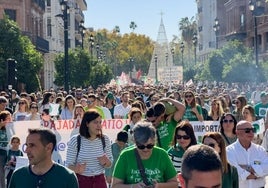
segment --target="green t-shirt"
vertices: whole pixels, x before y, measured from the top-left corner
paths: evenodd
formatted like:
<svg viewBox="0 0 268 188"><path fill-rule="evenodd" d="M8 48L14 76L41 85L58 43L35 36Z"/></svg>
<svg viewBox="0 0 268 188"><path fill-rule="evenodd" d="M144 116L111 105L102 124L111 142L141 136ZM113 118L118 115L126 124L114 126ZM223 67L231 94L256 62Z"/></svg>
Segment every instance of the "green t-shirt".
<svg viewBox="0 0 268 188"><path fill-rule="evenodd" d="M268 103L266 104L259 103L255 105L254 108L255 113L258 118L265 118L266 112L268 108Z"/></svg>
<svg viewBox="0 0 268 188"><path fill-rule="evenodd" d="M37 175L32 172L29 165L15 170L12 176L10 183L9 188L34 188L38 187L45 188L50 188L54 187L61 188L78 188L78 181L76 176L74 172L71 170L59 164L55 163L48 172L42 175Z"/></svg>
<svg viewBox="0 0 268 188"><path fill-rule="evenodd" d="M185 151L182 147L177 144L175 147L173 146L168 149L168 151L167 151L170 158L178 174L179 173L181 172L182 158L182 157L185 152Z"/></svg>
<svg viewBox="0 0 268 188"><path fill-rule="evenodd" d="M185 109L185 112L182 119L184 120L187 119L190 121L198 121L198 119L196 115L192 112L192 107L188 105L187 105ZM202 115L202 107L200 105L196 105L198 113L201 115Z"/></svg>
<svg viewBox="0 0 268 188"><path fill-rule="evenodd" d="M145 173L149 182L150 181L152 185L154 180L160 183L162 182L166 182L170 179L174 178L176 175L176 171L170 159L167 154L167 152L163 150L164 149L157 147L152 148L152 153L149 159L143 160L142 159L142 163L145 169ZM113 174L114 177L123 180L124 184L135 184L143 181L139 171L135 154L135 147L129 147L131 148L126 148L120 155L115 167Z"/></svg>
<svg viewBox="0 0 268 188"><path fill-rule="evenodd" d="M157 130L159 135L160 141L160 145L157 141L157 146L158 146L166 150L168 150L171 144L173 137L175 129L177 125L177 121L172 118L170 122L163 121L158 125ZM158 139L157 140L158 142Z"/></svg>

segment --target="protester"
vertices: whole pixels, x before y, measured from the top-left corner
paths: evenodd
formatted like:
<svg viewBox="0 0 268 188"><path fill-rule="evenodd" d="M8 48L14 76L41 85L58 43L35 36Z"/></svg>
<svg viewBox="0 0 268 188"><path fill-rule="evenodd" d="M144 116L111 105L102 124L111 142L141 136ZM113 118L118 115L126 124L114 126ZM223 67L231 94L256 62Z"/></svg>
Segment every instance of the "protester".
<svg viewBox="0 0 268 188"><path fill-rule="evenodd" d="M5 174L4 167L6 163L7 159L7 153L8 139L7 135L6 126L8 123L12 121L11 115L9 111L1 111L0 114L0 186L1 188L5 188Z"/></svg>
<svg viewBox="0 0 268 188"><path fill-rule="evenodd" d="M179 175L179 179L182 186L182 188L195 188L199 187L206 188L222 188L222 165L221 160L218 154L215 150L208 146L202 144L200 145L196 145L189 147L186 151L183 156L182 167L182 171Z"/></svg>
<svg viewBox="0 0 268 188"><path fill-rule="evenodd" d="M162 98L159 102L155 103L153 107L149 108L146 114L146 119L151 122L156 129L157 139L157 145L162 148L166 150L168 150L172 141L173 135L178 122L180 121L185 111L185 106L180 102L176 100L169 98ZM169 108L168 107L167 109L165 105L166 103Z"/></svg>
<svg viewBox="0 0 268 188"><path fill-rule="evenodd" d="M235 105L235 109L232 112L232 114L236 117L234 118L238 121L237 122L243 119L242 111L243 107L247 105L247 100L244 96L240 95L238 97L237 95L235 102L234 100L236 107Z"/></svg>
<svg viewBox="0 0 268 188"><path fill-rule="evenodd" d="M41 115L38 110L38 106L36 102L32 102L30 105L30 113L26 116L26 120L41 120Z"/></svg>
<svg viewBox="0 0 268 188"><path fill-rule="evenodd" d="M227 157L230 164L236 167L238 171L239 179L239 187L246 188L250 188L265 187L265 178L268 174L268 159L267 154L265 150L262 146L255 144L252 141L254 137L254 132L255 130L249 121L241 120L243 121L238 122L236 129L237 138L238 138L236 142L230 145L226 148L227 152Z"/></svg>
<svg viewBox="0 0 268 188"><path fill-rule="evenodd" d="M129 103L129 96L128 92L123 92L121 95L121 103L115 106L114 111L114 118L117 119L127 119L127 116L131 108L131 105Z"/></svg>
<svg viewBox="0 0 268 188"><path fill-rule="evenodd" d="M215 149L215 150L219 155L221 159L223 169L222 186L224 188L238 188L238 176L237 169L229 164L228 160L227 162L226 148L224 139L220 133L216 132L208 132L203 136L202 143L205 145L207 145Z"/></svg>
<svg viewBox="0 0 268 188"><path fill-rule="evenodd" d="M54 97L52 93L50 92L46 92L45 94L44 92L43 98L40 105L39 112L42 113L44 109L50 109L50 104L53 103L54 99Z"/></svg>
<svg viewBox="0 0 268 188"><path fill-rule="evenodd" d="M174 167L166 152L162 149L154 146L155 142L155 129L151 123L142 122L138 122L134 128L134 138L135 146L127 148L121 153L117 162L115 166L113 175L112 180L112 188L117 188L122 187L127 185L130 187L134 188L150 186L159 187L161 186L164 187L176 188L178 185L176 178L176 172Z"/></svg>
<svg viewBox="0 0 268 188"><path fill-rule="evenodd" d="M203 121L204 119L203 120L202 110L201 106L197 104L195 100L195 96L193 92L189 90L187 90L186 92L185 90L184 96L185 112L182 118L183 120L196 121Z"/></svg>
<svg viewBox="0 0 268 188"><path fill-rule="evenodd" d="M268 92L267 94L264 90L262 93L261 91L260 98L260 102L255 104L254 106L254 110L256 115L256 119L258 119L265 118L266 112L268 108Z"/></svg>
<svg viewBox="0 0 268 188"><path fill-rule="evenodd" d="M181 170L182 157L187 148L193 145L197 144L196 136L195 135L192 125L187 121L182 121L175 129L173 138L172 145L167 152L170 157L173 164L178 174Z"/></svg>
<svg viewBox="0 0 268 188"><path fill-rule="evenodd" d="M29 104L27 99L23 98L21 98L18 103L18 104L17 108L13 114L13 120L16 121L22 121L26 120L27 115L28 117L29 111Z"/></svg>
<svg viewBox="0 0 268 188"><path fill-rule="evenodd" d="M77 175L79 183L79 188L107 188L104 172L105 168L110 168L113 160L112 156L111 147L111 141L107 136L102 134L101 115L95 110L89 110L84 114L79 130L79 134L72 136L68 143L66 163L66 166L73 170Z"/></svg>
<svg viewBox="0 0 268 188"><path fill-rule="evenodd" d="M116 104L114 95L112 94L114 93L109 92L108 93L105 98L104 101L104 106L109 109L110 112L113 119L114 119L114 108Z"/></svg>
<svg viewBox="0 0 268 188"><path fill-rule="evenodd" d="M38 128L36 129L29 129L28 131L29 133L26 139L26 149L25 151L28 157L29 161L29 165L15 170L11 178L9 188L13 188L26 187L30 188L37 187L50 187L73 188L78 188L78 184L77 179L74 172L59 164L54 162L52 159L52 153L56 145L56 136L50 129L44 129Z"/></svg>
<svg viewBox="0 0 268 188"><path fill-rule="evenodd" d="M113 162L111 168L105 169L105 172L106 180L109 185L111 184L111 180L115 164L119 156L123 149L124 149L129 146L127 142L128 142L128 133L124 130L123 130L119 132L118 131L116 140L111 146L113 158Z"/></svg>
<svg viewBox="0 0 268 188"><path fill-rule="evenodd" d="M7 157L7 163L5 167L6 171L7 169L9 170L8 174L6 174L7 183L7 187L8 187L11 177L15 169L16 163L16 157L19 156L23 156L23 152L19 149L20 143L20 139L19 137L14 135L14 137L13 135L10 142L11 146L12 147L8 150Z"/></svg>
<svg viewBox="0 0 268 188"><path fill-rule="evenodd" d="M220 132L224 139L226 147L227 146L233 143L237 140L236 132L236 128L237 122L233 114L229 113L226 113L222 115L220 119Z"/></svg>
<svg viewBox="0 0 268 188"><path fill-rule="evenodd" d="M68 120L73 118L74 114L74 110L76 103L76 102L75 98L71 95L67 95L64 100L64 105L61 111L60 118L62 120Z"/></svg>
<svg viewBox="0 0 268 188"><path fill-rule="evenodd" d="M134 125L142 119L142 113L140 109L133 107L135 108L131 108L131 109L128 116L129 116L129 124L126 124L123 129L124 130L128 133L128 143L129 145L133 145L134 144L133 131Z"/></svg>
<svg viewBox="0 0 268 188"><path fill-rule="evenodd" d="M208 111L208 115L207 120L210 121L219 121L221 116L224 114L224 110L223 109L220 101L216 99L213 99L211 103L211 107L209 113Z"/></svg>

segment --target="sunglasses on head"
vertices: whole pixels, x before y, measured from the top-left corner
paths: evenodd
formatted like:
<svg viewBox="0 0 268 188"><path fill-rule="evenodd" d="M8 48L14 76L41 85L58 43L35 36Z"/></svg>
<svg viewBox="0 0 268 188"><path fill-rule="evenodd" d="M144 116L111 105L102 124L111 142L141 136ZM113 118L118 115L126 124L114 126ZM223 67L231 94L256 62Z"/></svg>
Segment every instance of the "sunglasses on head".
<svg viewBox="0 0 268 188"><path fill-rule="evenodd" d="M176 135L177 140L178 139L182 139L186 140L190 139L190 136L188 135Z"/></svg>
<svg viewBox="0 0 268 188"><path fill-rule="evenodd" d="M154 144L149 144L147 145L137 145L137 148L142 150L146 148L148 149L152 149L154 146Z"/></svg>
<svg viewBox="0 0 268 188"><path fill-rule="evenodd" d="M236 129L239 130L244 130L245 133L250 133L251 132L256 133L256 129L254 128L245 128L241 129Z"/></svg>
<svg viewBox="0 0 268 188"><path fill-rule="evenodd" d="M222 121L225 123L233 123L235 121L233 120L228 120L226 119Z"/></svg>

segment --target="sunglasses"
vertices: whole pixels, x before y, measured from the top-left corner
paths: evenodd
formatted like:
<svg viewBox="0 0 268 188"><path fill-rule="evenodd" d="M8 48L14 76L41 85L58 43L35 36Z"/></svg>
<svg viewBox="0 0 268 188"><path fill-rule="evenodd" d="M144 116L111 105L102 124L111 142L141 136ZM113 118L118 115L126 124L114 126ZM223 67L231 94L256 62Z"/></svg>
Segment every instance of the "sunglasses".
<svg viewBox="0 0 268 188"><path fill-rule="evenodd" d="M210 147L215 148L215 145L217 144L213 143L208 143L210 144L205 144Z"/></svg>
<svg viewBox="0 0 268 188"><path fill-rule="evenodd" d="M35 109L39 108L37 106L32 106L31 108Z"/></svg>
<svg viewBox="0 0 268 188"><path fill-rule="evenodd" d="M21 105L26 104L24 102L20 102L17 104Z"/></svg>
<svg viewBox="0 0 268 188"><path fill-rule="evenodd" d="M256 129L254 128L245 128L241 129L236 129L239 130L244 130L245 133L250 133L251 132L256 133Z"/></svg>
<svg viewBox="0 0 268 188"><path fill-rule="evenodd" d="M186 140L190 139L190 136L186 135L176 135L177 140L178 139L182 139L182 137L185 141Z"/></svg>
<svg viewBox="0 0 268 188"><path fill-rule="evenodd" d="M185 95L185 98L192 98L194 96L190 95Z"/></svg>
<svg viewBox="0 0 268 188"><path fill-rule="evenodd" d="M146 148L148 149L152 149L154 146L154 144L149 144L147 145L137 145L137 148L142 150Z"/></svg>
<svg viewBox="0 0 268 188"><path fill-rule="evenodd" d="M225 119L224 121L223 119L223 123L233 123L235 121L233 120L229 120Z"/></svg>

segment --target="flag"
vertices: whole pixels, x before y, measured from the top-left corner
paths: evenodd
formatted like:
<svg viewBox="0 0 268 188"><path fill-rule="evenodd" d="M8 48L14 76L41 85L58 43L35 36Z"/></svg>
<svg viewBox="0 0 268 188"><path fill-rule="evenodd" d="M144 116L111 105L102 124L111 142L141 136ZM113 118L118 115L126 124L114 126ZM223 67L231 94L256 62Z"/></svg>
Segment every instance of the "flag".
<svg viewBox="0 0 268 188"><path fill-rule="evenodd" d="M138 79L139 80L142 74L141 70L139 69L136 74L136 79Z"/></svg>

